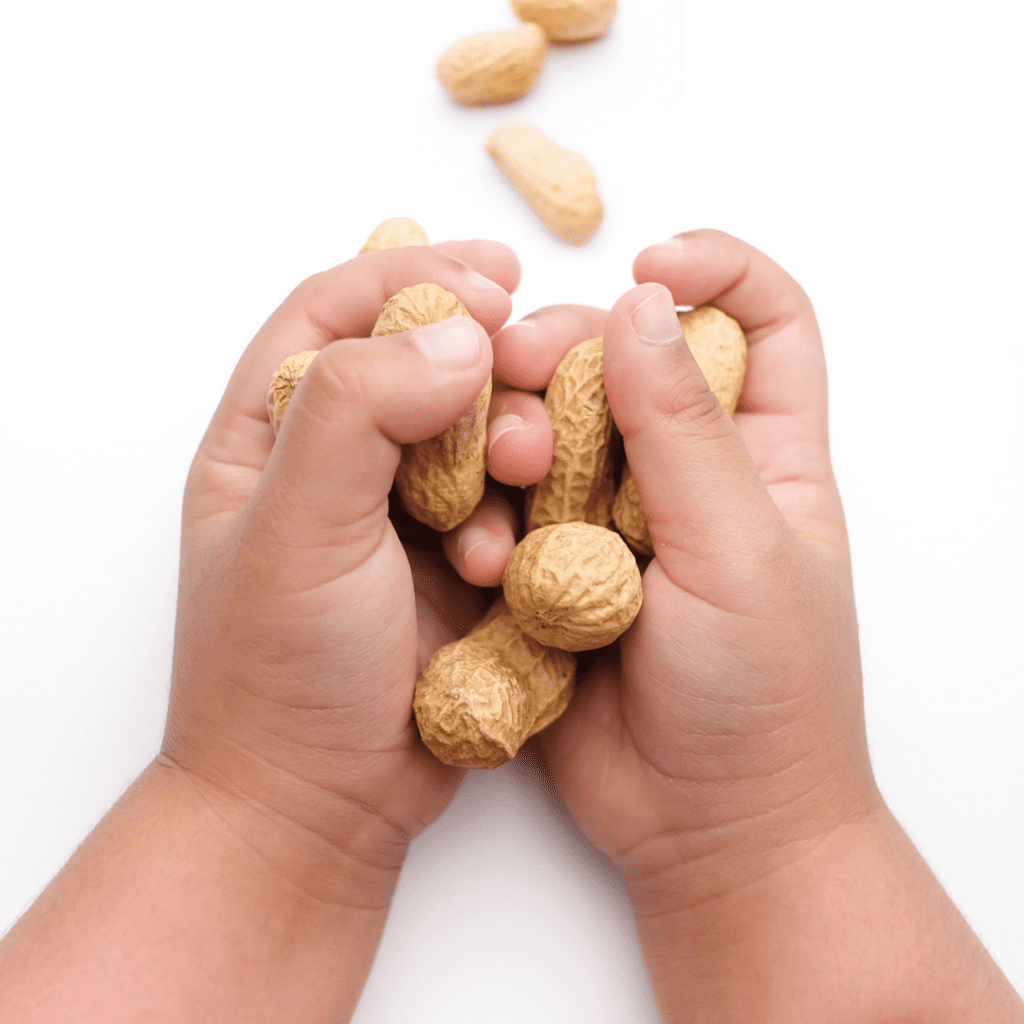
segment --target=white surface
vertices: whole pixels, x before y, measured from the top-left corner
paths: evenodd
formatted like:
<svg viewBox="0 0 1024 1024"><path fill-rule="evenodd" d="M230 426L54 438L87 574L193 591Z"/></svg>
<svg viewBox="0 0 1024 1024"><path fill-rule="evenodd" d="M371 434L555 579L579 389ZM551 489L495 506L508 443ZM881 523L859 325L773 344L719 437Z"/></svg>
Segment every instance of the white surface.
<svg viewBox="0 0 1024 1024"><path fill-rule="evenodd" d="M833 452L853 542L872 754L883 793L1016 987L1024 986L1021 865L1024 861L1024 546L1024 282L1024 63L1020 58L1024 11L1014 0L868 0L852 6L809 0L625 0L610 38L554 53L534 94L515 106L466 111L451 104L432 79L435 56L462 34L513 24L504 0L261 3L8 0L0 8L0 341L5 359L0 624L0 929L14 920L158 747L170 670L180 496L189 460L240 350L281 299L304 276L350 257L381 218L402 213L419 219L432 237L497 237L515 246L525 269L514 317L557 300L609 305L629 285L632 256L644 245L689 227L718 226L754 243L787 268L812 295L825 336L832 393ZM490 1021L657 1022L625 898L609 865L588 847L532 774L514 766L472 777L446 815L415 844L357 1022L476 1020L485 993ZM531 120L595 164L609 212L599 235L578 251L550 237L481 152L486 132L510 118Z"/></svg>

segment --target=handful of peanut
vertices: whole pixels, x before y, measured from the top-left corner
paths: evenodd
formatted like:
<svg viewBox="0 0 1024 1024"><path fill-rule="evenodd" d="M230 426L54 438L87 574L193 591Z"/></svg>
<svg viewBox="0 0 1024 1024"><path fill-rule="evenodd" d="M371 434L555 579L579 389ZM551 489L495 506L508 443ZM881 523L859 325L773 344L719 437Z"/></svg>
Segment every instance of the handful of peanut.
<svg viewBox="0 0 1024 1024"><path fill-rule="evenodd" d="M554 435L553 460L547 476L526 492L524 535L510 556L503 576L503 597L466 637L439 649L418 678L412 706L423 741L440 761L462 767L497 767L511 759L528 738L553 722L568 707L576 677L576 653L610 645L631 626L643 601L638 558L654 555L638 486L623 458L617 461L612 418L604 388L601 337L574 346L560 361L543 398ZM486 476L486 430L491 382L452 427L425 442L404 446L395 484L408 513L439 532L454 529L472 513L483 496ZM714 307L703 307L678 314L689 346L712 389L727 412L734 412L746 371L746 340L737 322ZM377 336L468 313L458 298L434 284L403 289L385 303L372 334ZM308 351L286 359L272 381L267 403L272 424L278 428L295 387L316 353ZM427 242L413 222L398 218L377 228L363 250Z"/></svg>

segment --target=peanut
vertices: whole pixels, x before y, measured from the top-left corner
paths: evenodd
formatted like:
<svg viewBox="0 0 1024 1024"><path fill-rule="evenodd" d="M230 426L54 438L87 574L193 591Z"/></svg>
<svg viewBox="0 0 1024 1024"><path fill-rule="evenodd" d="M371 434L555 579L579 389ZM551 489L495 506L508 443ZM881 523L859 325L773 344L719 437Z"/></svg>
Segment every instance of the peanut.
<svg viewBox="0 0 1024 1024"><path fill-rule="evenodd" d="M276 435L296 386L312 361L317 356L318 350L300 352L286 358L273 376L267 396L267 405L269 418Z"/></svg>
<svg viewBox="0 0 1024 1024"><path fill-rule="evenodd" d="M605 392L602 367L603 338L595 338L574 346L560 361L547 388L544 401L554 435L553 465L546 477L528 490L525 511L526 529L579 520L606 527L612 522L611 509L615 494L614 467L610 452L613 423Z"/></svg>
<svg viewBox="0 0 1024 1024"><path fill-rule="evenodd" d="M396 217L387 219L375 228L359 251L360 255L369 252L384 249L414 245L429 245L428 237L422 228L412 218Z"/></svg>
<svg viewBox="0 0 1024 1024"><path fill-rule="evenodd" d="M512 122L494 131L486 141L485 148L509 182L520 192L539 217L554 234L565 241L576 244L583 243L596 232L603 218L603 206L594 172L589 163L580 155L557 145L538 129L526 123Z"/></svg>
<svg viewBox="0 0 1024 1024"><path fill-rule="evenodd" d="M511 5L515 13L522 21L539 23L552 41L579 41L597 38L607 33L616 14L616 0L511 0Z"/></svg>
<svg viewBox="0 0 1024 1024"><path fill-rule="evenodd" d="M515 548L504 571L503 592L510 611L523 632L541 644L575 652L609 645L633 623L642 603L641 577L635 558L623 540L610 529L578 521L541 527L527 534Z"/></svg>
<svg viewBox="0 0 1024 1024"><path fill-rule="evenodd" d="M727 413L733 416L742 389L746 367L747 345L743 330L735 319L715 307L703 306L677 314L687 344L710 387ZM612 514L616 526L635 551L648 556L653 555L653 543L635 479L627 466L612 508Z"/></svg>
<svg viewBox="0 0 1024 1024"><path fill-rule="evenodd" d="M523 24L516 28L479 33L460 40L443 52L436 66L437 77L443 86L457 102L472 106L505 103L519 98L531 90L540 76L546 58L548 46L544 30L536 24Z"/></svg>
<svg viewBox="0 0 1024 1024"><path fill-rule="evenodd" d="M506 608L499 602L492 615L461 640L439 649L419 677L414 694L413 709L423 741L441 762L461 767L497 767L511 759L528 737L544 728L563 712L572 694L577 661L571 653L543 646L524 634Z"/></svg>
<svg viewBox="0 0 1024 1024"><path fill-rule="evenodd" d="M483 390L474 403L455 424L434 437L418 443L403 445L395 482L407 510L415 519L436 530L448 532L468 517L483 496L486 472L487 418L492 383L489 378ZM468 315L467 309L457 297L436 285L427 283L403 288L385 304L372 332L373 337L399 332L459 315Z"/></svg>

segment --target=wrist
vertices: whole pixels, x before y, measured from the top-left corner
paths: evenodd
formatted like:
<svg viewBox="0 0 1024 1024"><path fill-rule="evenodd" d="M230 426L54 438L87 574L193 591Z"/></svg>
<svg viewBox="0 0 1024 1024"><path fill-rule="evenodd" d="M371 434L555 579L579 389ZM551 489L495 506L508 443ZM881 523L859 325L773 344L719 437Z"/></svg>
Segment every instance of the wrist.
<svg viewBox="0 0 1024 1024"><path fill-rule="evenodd" d="M640 939L665 1022L714 1020L718 1024L747 1024L753 1007L763 1024L798 1024L827 1020L842 1024L872 1020L925 1019L943 1024L970 1019L1024 1020L1024 1008L883 803L818 835L801 836L781 845L728 850L656 875L626 877Z"/></svg>

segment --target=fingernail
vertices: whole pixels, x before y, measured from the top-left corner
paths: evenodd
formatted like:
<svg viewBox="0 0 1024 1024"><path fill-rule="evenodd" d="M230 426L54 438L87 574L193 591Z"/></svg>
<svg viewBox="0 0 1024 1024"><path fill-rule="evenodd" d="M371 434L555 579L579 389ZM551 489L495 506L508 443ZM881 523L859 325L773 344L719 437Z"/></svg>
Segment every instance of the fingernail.
<svg viewBox="0 0 1024 1024"><path fill-rule="evenodd" d="M481 545L489 542L492 538L490 531L480 526L472 526L465 529L460 535L457 544L457 551L464 560L472 550Z"/></svg>
<svg viewBox="0 0 1024 1024"><path fill-rule="evenodd" d="M483 275L475 271L471 271L467 279L467 283L471 288L482 291L498 290L504 292L502 286Z"/></svg>
<svg viewBox="0 0 1024 1024"><path fill-rule="evenodd" d="M425 325L415 329L412 333L412 340L424 355L438 368L444 370L463 370L475 364L480 354L480 345L477 327L472 319L464 316L457 316L439 322Z"/></svg>
<svg viewBox="0 0 1024 1024"><path fill-rule="evenodd" d="M655 243L660 246L667 246L675 248L681 248L685 246L683 240L680 236L676 235L662 241L663 242Z"/></svg>
<svg viewBox="0 0 1024 1024"><path fill-rule="evenodd" d="M632 327L639 341L652 346L667 346L677 341L683 336L671 294L666 290L659 290L648 297L636 308L631 318Z"/></svg>
<svg viewBox="0 0 1024 1024"><path fill-rule="evenodd" d="M508 413L497 416L491 423L488 430L488 450L502 436L512 431L525 429L527 425L523 418L515 414Z"/></svg>

